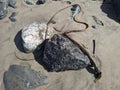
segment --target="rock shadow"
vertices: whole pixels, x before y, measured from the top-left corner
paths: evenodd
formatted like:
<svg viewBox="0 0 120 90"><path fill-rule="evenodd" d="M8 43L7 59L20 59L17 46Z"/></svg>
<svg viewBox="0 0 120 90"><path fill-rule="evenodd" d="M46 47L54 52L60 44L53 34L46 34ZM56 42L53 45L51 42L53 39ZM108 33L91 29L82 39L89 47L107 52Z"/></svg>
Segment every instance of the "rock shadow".
<svg viewBox="0 0 120 90"><path fill-rule="evenodd" d="M117 13L116 14L115 9L112 1L110 0L104 0L101 6L101 10L105 13L106 13L108 17L119 23L120 23L120 20L118 20Z"/></svg>
<svg viewBox="0 0 120 90"><path fill-rule="evenodd" d="M23 41L21 36L22 32L21 29L16 35L14 39L14 42L18 50L22 52L26 53L23 47Z"/></svg>

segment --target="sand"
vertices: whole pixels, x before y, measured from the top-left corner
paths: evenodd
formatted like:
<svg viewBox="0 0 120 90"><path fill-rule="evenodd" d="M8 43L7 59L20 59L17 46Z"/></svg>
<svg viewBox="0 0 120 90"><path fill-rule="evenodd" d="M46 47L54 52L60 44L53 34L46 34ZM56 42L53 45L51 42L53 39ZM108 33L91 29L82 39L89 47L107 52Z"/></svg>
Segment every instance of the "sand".
<svg viewBox="0 0 120 90"><path fill-rule="evenodd" d="M92 40L94 39L96 42L96 53L95 55L99 57L99 58L100 59L95 61L102 72L102 76L100 80L95 83L93 82L94 78L92 74L90 73L85 69L75 71L53 72L46 72L48 71L43 68L44 67L35 61L36 60L25 62L26 61L21 61L15 57L14 53L17 49L17 48L14 41L15 37L17 34L24 26L29 24L35 21L43 22L47 23L47 22L55 12L69 5L65 3L66 2L48 0L45 4L38 6L28 6L23 3L22 0L17 0L17 8L15 9L9 7L9 12L6 18L2 20L0 20L0 90L4 90L3 77L3 73L8 69L11 64L26 65L30 64L32 68L43 73L48 76L49 80L49 84L44 86L40 86L34 90L119 90L120 88L120 82L119 84L120 78L119 74L120 72L120 64L119 60L120 54L120 42L119 38L120 34L120 25L112 19L107 16L107 14L102 11L101 6L102 5L101 1L83 0L73 0L72 4L73 3L77 3L81 5L83 12L82 17L78 17L80 21L84 21L89 24L89 28L84 32L74 33L68 35L79 43L83 43L87 48L87 49L92 55ZM55 19L57 22L55 26L61 31L65 31L76 28L84 28L81 26L73 22L70 17L70 9L67 9L55 17ZM17 12L17 17L16 15L17 22L13 23L8 18L11 14L13 11ZM104 24L104 26L98 25L95 22L92 18L93 15L99 18ZM20 53L19 53L21 57L34 58L32 55L33 54L27 55ZM97 29L94 29L90 26L95 25L96 25ZM65 25L64 29L62 27ZM111 7L110 10L112 10Z"/></svg>

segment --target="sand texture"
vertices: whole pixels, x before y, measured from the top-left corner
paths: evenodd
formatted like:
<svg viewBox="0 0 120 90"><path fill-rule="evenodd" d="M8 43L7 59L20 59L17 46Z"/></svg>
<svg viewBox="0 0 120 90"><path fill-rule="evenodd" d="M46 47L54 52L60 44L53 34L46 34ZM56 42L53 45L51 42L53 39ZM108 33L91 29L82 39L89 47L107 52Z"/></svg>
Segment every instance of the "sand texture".
<svg viewBox="0 0 120 90"><path fill-rule="evenodd" d="M55 1L47 0L46 4L35 6L29 6L25 5L22 1L24 0L17 0L17 7L18 8L14 9L10 7L8 8L9 12L6 18L2 20L0 20L0 90L4 90L3 77L3 73L8 70L9 66L13 64L24 65L31 65L31 67L37 71L39 71L48 76L49 81L48 85L41 86L33 90L120 90L120 82L119 84L120 78L120 59L119 61L120 53L120 42L119 38L120 34L120 25L114 20L108 17L108 13L105 12L105 10L110 11L112 11L112 9L113 8L109 7L109 4L105 4L103 5L101 1L97 0L98 1L90 0L72 0L72 4L76 3L81 5L83 13L77 17L80 21L83 21L89 24L89 28L84 32L71 33L68 35L80 44L82 44L81 43L85 45L87 50L92 54L93 45L92 41L95 40L96 42L96 50L95 55L100 58L99 59L95 59L98 67L100 68L102 72L102 76L100 80L95 83L94 82L94 76L85 69L73 71L73 70L61 72L49 72L40 65L36 60L28 61L22 61L16 58L15 56L15 52L17 52L20 57L30 59L35 57L31 54L24 54L19 51L16 45L16 42L18 46L19 44L19 32L24 26L34 22L34 21L47 23L47 21L51 18L54 13L63 8L69 5L62 0L63 1ZM74 22L71 18L71 16L70 7L57 15L54 19L57 23L53 25L50 26L54 26L62 32L67 31L71 29L79 29L84 28L84 26ZM12 12L17 12L17 16L15 17L17 21L15 22L11 22L8 17L10 16ZM104 26L102 26L98 24L93 20L92 16L96 16L98 18L103 22ZM96 25L96 29L95 29L91 27L92 25ZM114 13L113 11L113 15L114 17ZM17 34L17 39L16 37Z"/></svg>

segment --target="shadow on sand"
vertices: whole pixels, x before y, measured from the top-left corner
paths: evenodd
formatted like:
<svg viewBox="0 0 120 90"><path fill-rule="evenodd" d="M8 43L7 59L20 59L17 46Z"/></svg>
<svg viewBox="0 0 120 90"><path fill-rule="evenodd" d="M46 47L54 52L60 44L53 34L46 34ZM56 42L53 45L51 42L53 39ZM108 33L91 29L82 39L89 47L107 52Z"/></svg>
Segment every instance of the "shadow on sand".
<svg viewBox="0 0 120 90"><path fill-rule="evenodd" d="M23 41L21 35L22 31L21 33L21 29L16 35L14 39L14 42L18 50L22 52L26 53L23 47Z"/></svg>

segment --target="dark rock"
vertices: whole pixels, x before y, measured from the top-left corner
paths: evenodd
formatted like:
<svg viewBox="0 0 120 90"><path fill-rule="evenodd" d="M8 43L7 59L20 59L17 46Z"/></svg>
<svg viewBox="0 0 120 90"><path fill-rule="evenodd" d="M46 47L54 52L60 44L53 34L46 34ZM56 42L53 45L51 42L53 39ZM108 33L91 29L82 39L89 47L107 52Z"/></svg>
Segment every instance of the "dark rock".
<svg viewBox="0 0 120 90"><path fill-rule="evenodd" d="M9 0L9 4L7 4L11 7L16 8L16 1L12 0Z"/></svg>
<svg viewBox="0 0 120 90"><path fill-rule="evenodd" d="M9 17L10 21L12 22L16 22L16 19L13 17Z"/></svg>
<svg viewBox="0 0 120 90"><path fill-rule="evenodd" d="M15 17L16 16L16 12L13 12L10 17Z"/></svg>
<svg viewBox="0 0 120 90"><path fill-rule="evenodd" d="M67 4L71 4L71 1L66 1Z"/></svg>
<svg viewBox="0 0 120 90"><path fill-rule="evenodd" d="M52 20L51 19L50 23L55 24L56 24L56 21Z"/></svg>
<svg viewBox="0 0 120 90"><path fill-rule="evenodd" d="M75 17L76 14L80 13L81 9L76 3L75 5L73 5L71 9L72 15L72 17Z"/></svg>
<svg viewBox="0 0 120 90"><path fill-rule="evenodd" d="M72 70L77 70L85 68L90 64L90 61L87 55L86 55L81 51L79 47L66 37L62 35L57 35L59 34L55 35L49 40L47 41L46 42L44 50L44 54L43 61L45 65L49 68L49 71L57 71Z"/></svg>
<svg viewBox="0 0 120 90"><path fill-rule="evenodd" d="M9 18L11 21L12 22L16 22L16 19L14 17L16 16L16 12L13 12Z"/></svg>
<svg viewBox="0 0 120 90"><path fill-rule="evenodd" d="M45 0L38 0L36 4L38 5L43 4L47 1Z"/></svg>
<svg viewBox="0 0 120 90"><path fill-rule="evenodd" d="M35 2L32 0L24 0L25 3L29 5L35 5Z"/></svg>
<svg viewBox="0 0 120 90"><path fill-rule="evenodd" d="M4 80L5 90L30 90L37 87L38 86L48 84L48 80L47 76L45 76L39 72L36 71L31 69L30 67L17 65L11 65L9 69L9 70L4 73Z"/></svg>
<svg viewBox="0 0 120 90"><path fill-rule="evenodd" d="M117 18L120 22L120 0L111 0L114 8L115 8L116 14L117 14Z"/></svg>
<svg viewBox="0 0 120 90"><path fill-rule="evenodd" d="M95 29L96 29L96 25L92 25L92 28Z"/></svg>

